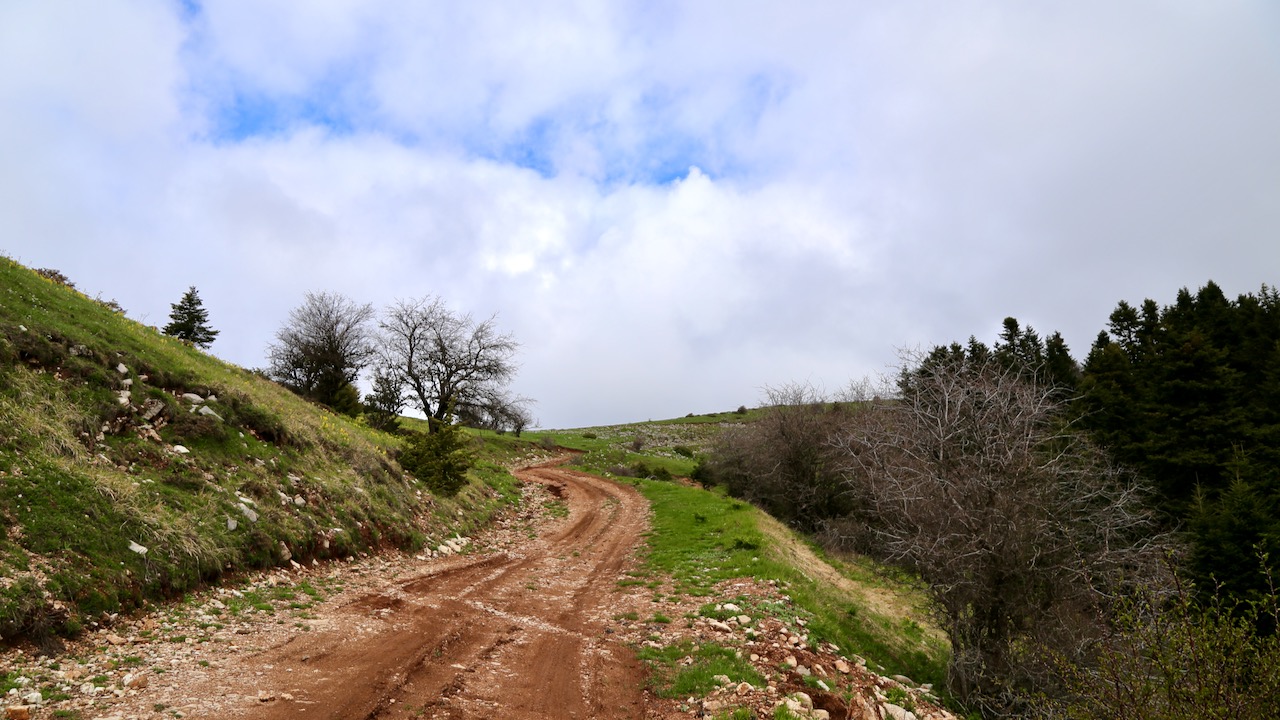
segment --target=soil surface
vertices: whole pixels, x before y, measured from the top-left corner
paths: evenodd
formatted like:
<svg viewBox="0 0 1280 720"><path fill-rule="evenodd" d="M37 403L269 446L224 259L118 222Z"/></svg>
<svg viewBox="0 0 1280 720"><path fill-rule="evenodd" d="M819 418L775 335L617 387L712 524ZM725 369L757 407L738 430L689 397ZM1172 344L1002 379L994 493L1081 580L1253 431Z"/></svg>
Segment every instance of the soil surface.
<svg viewBox="0 0 1280 720"><path fill-rule="evenodd" d="M329 613L322 625L228 666L220 690L229 696L260 699L256 705L236 703L244 716L271 720L291 718L643 718L643 670L627 648L605 641L604 629L618 581L647 525L647 502L633 489L552 465L519 470L520 480L539 483L568 503L569 518L517 550L463 556L359 598ZM226 717L225 708L206 716Z"/></svg>
<svg viewBox="0 0 1280 720"><path fill-rule="evenodd" d="M369 558L267 574L238 589L217 589L189 601L185 609L164 611L100 628L51 657L12 649L0 662L0 668L33 676L32 690L44 679L66 689L69 698L31 707L33 717L63 716L101 718L638 718L644 717L644 670L631 649L605 632L624 575L648 526L648 504L635 489L562 467L551 461L514 472L526 484L522 511L501 521L455 555ZM263 609L233 615L236 600L299 587L299 583L341 591L306 611Z"/></svg>

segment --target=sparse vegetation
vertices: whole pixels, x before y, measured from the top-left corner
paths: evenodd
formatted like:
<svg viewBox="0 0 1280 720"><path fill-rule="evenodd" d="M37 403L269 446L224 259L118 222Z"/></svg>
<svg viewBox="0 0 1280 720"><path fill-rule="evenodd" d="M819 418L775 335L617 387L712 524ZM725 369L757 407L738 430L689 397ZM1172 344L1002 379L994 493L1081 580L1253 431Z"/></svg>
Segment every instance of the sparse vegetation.
<svg viewBox="0 0 1280 720"><path fill-rule="evenodd" d="M642 648L639 653L640 658L648 664L655 677L654 684L660 697L681 697L706 695L718 686L715 677L719 675L728 677L732 683L746 682L756 685L764 685L764 680L750 663L741 658L735 649L713 643L706 643L696 647L690 640L660 648ZM681 664L681 659L690 658L689 664Z"/></svg>
<svg viewBox="0 0 1280 720"><path fill-rule="evenodd" d="M138 608L145 600L174 597L237 570L346 555L385 546L416 547L435 529L473 527L500 504L517 498L510 476L491 460L479 461L454 499L436 498L391 458L403 442L310 404L256 374L229 365L109 310L60 281L36 274L6 259L0 261L0 534L0 638L74 633L101 615ZM495 439L480 446L487 459L507 452Z"/></svg>

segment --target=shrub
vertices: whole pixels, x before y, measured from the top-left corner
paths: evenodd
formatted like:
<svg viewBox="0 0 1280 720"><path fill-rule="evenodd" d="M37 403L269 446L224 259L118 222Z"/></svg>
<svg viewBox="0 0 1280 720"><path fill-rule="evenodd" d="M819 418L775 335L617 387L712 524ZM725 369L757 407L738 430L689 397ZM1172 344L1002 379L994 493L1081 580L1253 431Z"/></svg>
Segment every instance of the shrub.
<svg viewBox="0 0 1280 720"><path fill-rule="evenodd" d="M1259 634L1254 627L1274 623L1280 610L1274 590L1252 602L1224 601L1216 597L1203 607L1196 604L1185 588L1169 599L1147 592L1122 604L1110 631L1096 644L1092 658L1085 662L1065 661L1066 698L1049 704L1044 714L1073 720L1122 718L1135 720L1221 718L1246 720L1271 718L1280 699L1280 637L1273 633Z"/></svg>
<svg viewBox="0 0 1280 720"><path fill-rule="evenodd" d="M290 439L287 435L283 422L274 414L252 403L245 394L237 392L219 392L221 409L226 412L227 421L240 426L250 431L257 437L265 442L284 445L289 443Z"/></svg>
<svg viewBox="0 0 1280 720"><path fill-rule="evenodd" d="M1103 453L1064 425L1064 407L1055 389L1003 370L991 360L959 360L907 366L898 378L898 399L854 412L843 436L830 441L843 451L844 491L866 503L878 555L921 576L952 648L947 685L956 700L989 716L1024 716L1026 694L1058 692L1059 672L1043 662L1043 649L1074 657L1103 631L1109 602L1135 586L1159 589L1169 580L1161 561L1174 540L1158 533L1154 518L1141 504L1147 491L1135 478L1115 467Z"/></svg>
<svg viewBox="0 0 1280 720"><path fill-rule="evenodd" d="M202 440L211 440L217 442L225 441L229 437L224 423L210 416L186 411L172 412L173 417L170 426L176 439L190 443Z"/></svg>
<svg viewBox="0 0 1280 720"><path fill-rule="evenodd" d="M714 475L705 459L699 461L695 466L691 473L690 478L695 481L705 486L709 486L715 484L715 480Z"/></svg>
<svg viewBox="0 0 1280 720"><path fill-rule="evenodd" d="M414 433L407 447L400 455L399 462L404 469L426 484L435 495L452 496L466 484L468 471L474 460L468 447L468 438L459 426L441 422L432 433Z"/></svg>
<svg viewBox="0 0 1280 720"><path fill-rule="evenodd" d="M638 461L631 466L632 472L630 476L649 478L662 481L671 481L673 478L669 470L661 466L651 467L642 461Z"/></svg>
<svg viewBox="0 0 1280 720"><path fill-rule="evenodd" d="M33 272L47 279L65 286L74 290L75 286L66 275L56 269L48 268L38 268Z"/></svg>
<svg viewBox="0 0 1280 720"><path fill-rule="evenodd" d="M676 454L686 458L692 458L694 455L694 450L687 446L682 445L673 447L673 450Z"/></svg>
<svg viewBox="0 0 1280 720"><path fill-rule="evenodd" d="M840 435L843 427L849 424L851 413L833 410L823 395L810 386L796 385L768 390L769 406L761 420L729 429L719 437L711 457L696 473L699 482L721 484L734 496L745 498L784 522L792 523L804 531L816 531L827 519L847 516L857 508L857 499L844 485L840 470L844 462L841 451L830 440Z"/></svg>

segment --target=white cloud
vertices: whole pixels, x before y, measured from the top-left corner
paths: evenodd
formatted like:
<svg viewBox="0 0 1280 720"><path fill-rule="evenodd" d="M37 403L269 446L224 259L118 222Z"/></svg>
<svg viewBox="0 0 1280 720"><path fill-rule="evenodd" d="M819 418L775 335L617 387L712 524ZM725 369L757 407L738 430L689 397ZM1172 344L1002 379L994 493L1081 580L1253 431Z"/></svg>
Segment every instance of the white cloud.
<svg viewBox="0 0 1280 720"><path fill-rule="evenodd" d="M187 285L197 284L221 334L213 350L244 365L257 365L276 326L307 290L332 289L372 303L433 293L478 316L492 313L525 344L519 391L536 397L545 423L567 425L720 410L752 403L762 386L800 378L833 387L891 362L895 347L995 335L1001 318L1014 314L1045 332L1061 328L1080 355L1118 299L1169 299L1178 287L1215 279L1230 293L1253 291L1279 266L1280 193L1280 47L1272 42L1280 14L1265 2L1030 5L907 2L879 7L822 3L564 3L548 6L399 2L252 3L210 0L192 17L175 5L32 2L0 5L0 211L8 229L0 247L29 264L54 267L157 324Z"/></svg>

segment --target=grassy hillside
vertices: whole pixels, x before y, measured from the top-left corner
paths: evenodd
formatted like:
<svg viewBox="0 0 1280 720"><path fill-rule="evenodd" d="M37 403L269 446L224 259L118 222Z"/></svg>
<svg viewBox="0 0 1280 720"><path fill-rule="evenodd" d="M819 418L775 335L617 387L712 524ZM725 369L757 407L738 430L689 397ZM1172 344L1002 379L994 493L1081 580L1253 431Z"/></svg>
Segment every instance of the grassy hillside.
<svg viewBox="0 0 1280 720"><path fill-rule="evenodd" d="M150 599L173 596L229 571L341 556L382 546L414 548L476 522L497 505L515 497L512 478L493 462L480 463L473 482L452 500L433 497L390 458L399 441L303 401L281 387L129 319L105 305L6 259L0 259L0 529L0 638L72 632L101 615L137 607Z"/></svg>
<svg viewBox="0 0 1280 720"><path fill-rule="evenodd" d="M659 575L669 576L680 594L712 596L714 584L737 578L752 578L785 586L795 603L809 615L813 636L867 658L875 669L942 686L950 650L944 634L932 624L926 594L916 579L860 556L831 556L759 509L725 495L721 489L705 490L678 479L689 476L724 429L760 418L764 410L751 410L652 422L541 433L539 438L583 452L574 462L584 469L636 484L653 506L653 527L648 543L645 581ZM674 482L655 479L666 472L675 478Z"/></svg>

